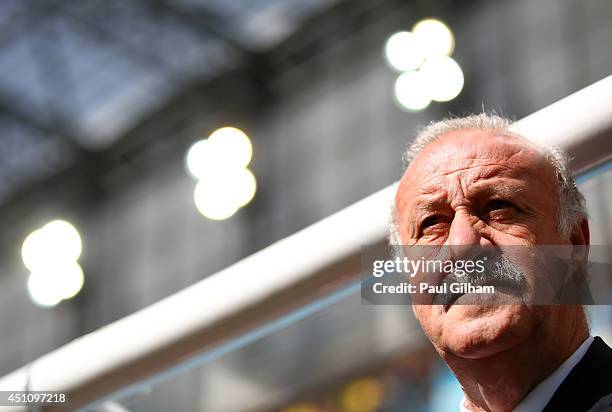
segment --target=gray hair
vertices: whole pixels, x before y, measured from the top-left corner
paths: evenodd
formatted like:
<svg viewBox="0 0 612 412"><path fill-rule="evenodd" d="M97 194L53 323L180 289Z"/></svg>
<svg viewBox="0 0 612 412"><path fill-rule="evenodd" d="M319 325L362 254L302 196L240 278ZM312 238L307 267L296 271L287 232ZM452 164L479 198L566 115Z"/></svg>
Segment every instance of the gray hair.
<svg viewBox="0 0 612 412"><path fill-rule="evenodd" d="M560 149L555 146L536 145L542 154L552 166L557 179L558 208L557 227L559 234L565 238L569 238L573 229L582 219L586 219L588 215L584 198L577 187L569 166L569 160L566 154ZM511 121L498 115L482 113L477 115L471 115L466 117L446 119L431 123L421 130L405 152L403 158L406 169L423 148L447 134L458 130L482 130L498 132L503 135L511 135ZM391 245L401 245L395 205L393 203L389 228L389 240Z"/></svg>

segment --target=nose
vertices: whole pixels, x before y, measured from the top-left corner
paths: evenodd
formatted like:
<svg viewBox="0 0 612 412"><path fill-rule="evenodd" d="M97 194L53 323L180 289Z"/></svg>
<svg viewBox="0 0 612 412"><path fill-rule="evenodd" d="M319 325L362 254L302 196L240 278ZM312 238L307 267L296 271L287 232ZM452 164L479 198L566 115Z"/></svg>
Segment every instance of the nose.
<svg viewBox="0 0 612 412"><path fill-rule="evenodd" d="M446 253L449 254L448 258L457 259L470 259L482 252L481 247L490 246L491 242L483 236L476 226L479 219L472 216L466 210L457 210L453 219L445 244L447 247Z"/></svg>
<svg viewBox="0 0 612 412"><path fill-rule="evenodd" d="M492 245L491 241L485 237L477 227L478 218L470 215L466 210L457 210L451 224L446 242L446 246L464 246L468 247L481 246L483 247Z"/></svg>

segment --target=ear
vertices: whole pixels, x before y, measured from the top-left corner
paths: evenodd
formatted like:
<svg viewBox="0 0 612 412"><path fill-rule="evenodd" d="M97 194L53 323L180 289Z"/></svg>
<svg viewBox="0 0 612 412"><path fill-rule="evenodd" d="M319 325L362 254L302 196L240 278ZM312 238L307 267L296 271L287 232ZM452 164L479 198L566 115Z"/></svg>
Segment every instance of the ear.
<svg viewBox="0 0 612 412"><path fill-rule="evenodd" d="M590 233L588 221L585 217L579 223L575 225L572 233L570 236L571 245L576 246L583 246L581 247L573 247L574 251L573 254L578 261L586 262L588 258L590 242Z"/></svg>
<svg viewBox="0 0 612 412"><path fill-rule="evenodd" d="M570 237L570 241L572 245L579 245L590 246L590 233L588 221L585 217L579 223L575 225L572 233Z"/></svg>

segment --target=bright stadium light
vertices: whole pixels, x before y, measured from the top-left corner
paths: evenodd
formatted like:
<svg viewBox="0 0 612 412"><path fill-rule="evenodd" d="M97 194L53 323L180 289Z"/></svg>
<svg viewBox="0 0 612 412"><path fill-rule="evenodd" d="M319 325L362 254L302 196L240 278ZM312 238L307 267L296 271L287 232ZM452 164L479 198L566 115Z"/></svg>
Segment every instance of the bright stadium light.
<svg viewBox="0 0 612 412"><path fill-rule="evenodd" d="M246 169L239 169L233 178L235 181L235 192L236 200L239 204L241 208L242 207L248 204L253 198L256 192L256 180L254 175L250 170L245 168Z"/></svg>
<svg viewBox="0 0 612 412"><path fill-rule="evenodd" d="M438 56L450 56L454 49L455 42L453 33L447 25L440 20L429 18L417 22L412 29L412 32L422 46L426 58L430 58Z"/></svg>
<svg viewBox="0 0 612 412"><path fill-rule="evenodd" d="M194 202L199 212L209 219L218 220L223 220L228 218L235 214L239 208L244 206L250 202L254 196L256 191L256 181L254 176L250 170L243 168L237 168L235 169L225 169L218 175L213 178L200 180L196 186L194 192Z"/></svg>
<svg viewBox="0 0 612 412"><path fill-rule="evenodd" d="M248 136L242 130L232 127L224 127L214 131L209 137L209 141L215 145L221 159L231 167L238 167L243 168L247 167L251 160L252 156L252 145Z"/></svg>
<svg viewBox="0 0 612 412"><path fill-rule="evenodd" d="M236 213L238 209L249 203L255 195L256 189L256 180L254 175L247 167L252 157L252 145L248 136L242 131L233 127L224 127L214 131L208 139L197 142L189 149L186 158L186 165L190 175L198 180L193 196L196 207L201 214L212 220L224 220Z"/></svg>
<svg viewBox="0 0 612 412"><path fill-rule="evenodd" d="M63 264L65 262L73 262L78 259L82 251L82 242L79 233L75 227L68 222L61 220L54 220L40 229L36 230L26 237L23 243L21 251L24 265L31 271Z"/></svg>
<svg viewBox="0 0 612 412"><path fill-rule="evenodd" d="M424 59L424 51L419 41L415 35L406 31L396 33L389 37L385 45L384 54L386 60L390 67L398 71L408 71L417 69L422 63Z"/></svg>
<svg viewBox="0 0 612 412"><path fill-rule="evenodd" d="M196 186L194 192L194 200L196 207L201 214L210 219L215 220L224 220L230 217L236 213L240 206L231 196L227 196L224 187L214 180L201 180Z"/></svg>
<svg viewBox="0 0 612 412"><path fill-rule="evenodd" d="M195 179L200 179L212 173L219 167L219 163L222 163L222 159L217 155L217 152L209 140L199 140L192 145L188 150L185 159L185 165L189 175Z"/></svg>
<svg viewBox="0 0 612 412"><path fill-rule="evenodd" d="M22 245L21 252L23 264L30 270L34 270L37 265L39 256L42 254L46 254L45 243L44 235L41 228L30 233L25 239Z"/></svg>
<svg viewBox="0 0 612 412"><path fill-rule="evenodd" d="M77 262L82 252L82 241L78 231L72 224L63 220L55 220L34 231L24 239L21 251L24 264L30 271L27 283L27 288L30 296L34 303L42 307L53 307L63 300L73 298L81 289L84 282L83 270Z"/></svg>
<svg viewBox="0 0 612 412"><path fill-rule="evenodd" d="M428 86L425 79L420 71L412 71L401 74L395 82L394 93L395 99L402 108L412 111L417 111L425 109L431 102L431 98L429 93Z"/></svg>
<svg viewBox="0 0 612 412"><path fill-rule="evenodd" d="M252 157L252 145L249 138L245 133L238 129L233 127L223 127L213 132L208 139L195 142L188 150L185 159L185 165L189 175L196 179L203 179L215 175L219 170L227 168L244 168L249 164Z"/></svg>
<svg viewBox="0 0 612 412"><path fill-rule="evenodd" d="M419 71L423 73L431 99L440 102L445 102L454 99L462 90L464 83L464 78L463 73L458 63L450 57L446 56L441 56L436 58L427 60L423 65Z"/></svg>
<svg viewBox="0 0 612 412"><path fill-rule="evenodd" d="M464 84L463 72L457 62L450 57L454 49L455 41L453 34L449 27L439 19L429 18L417 22L413 27L411 32L402 32L396 33L389 38L385 45L385 58L391 67L402 72L396 80L394 88L394 96L396 101L401 108L410 111L419 111L424 109L434 100L440 102L450 101L460 93Z"/></svg>
<svg viewBox="0 0 612 412"><path fill-rule="evenodd" d="M61 302L62 298L59 286L58 284L52 276L47 276L47 273L41 272L33 272L29 274L27 284L27 289L31 299L37 305L43 307L51 307L56 305Z"/></svg>
<svg viewBox="0 0 612 412"><path fill-rule="evenodd" d="M82 288L84 283L84 274L82 268L78 263L75 262L55 272L55 277L59 285L59 289L64 300L72 298L78 294Z"/></svg>
<svg viewBox="0 0 612 412"><path fill-rule="evenodd" d="M56 266L42 270L33 271L29 275L27 285L28 292L33 302L39 306L44 307L49 307L54 306L64 300L73 298L81 290L84 283L84 275L82 269L78 263L73 262L60 266Z"/></svg>

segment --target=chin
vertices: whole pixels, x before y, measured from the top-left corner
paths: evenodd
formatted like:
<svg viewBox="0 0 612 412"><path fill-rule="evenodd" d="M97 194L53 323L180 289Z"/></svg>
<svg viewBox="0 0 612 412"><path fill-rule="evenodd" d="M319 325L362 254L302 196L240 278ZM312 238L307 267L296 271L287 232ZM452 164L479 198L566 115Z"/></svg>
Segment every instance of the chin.
<svg viewBox="0 0 612 412"><path fill-rule="evenodd" d="M441 341L436 345L443 353L470 359L480 359L492 356L511 349L527 340L536 327L536 323L532 313L525 305L497 305L493 306L471 305L453 305L442 315L443 319L441 323L442 330L440 335Z"/></svg>

